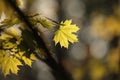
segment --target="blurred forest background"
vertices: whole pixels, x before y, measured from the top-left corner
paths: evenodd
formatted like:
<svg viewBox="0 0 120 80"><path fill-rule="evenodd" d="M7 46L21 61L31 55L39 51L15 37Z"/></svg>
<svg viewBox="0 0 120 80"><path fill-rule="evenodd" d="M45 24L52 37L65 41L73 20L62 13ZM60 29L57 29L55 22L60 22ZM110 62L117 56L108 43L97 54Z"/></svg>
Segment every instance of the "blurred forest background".
<svg viewBox="0 0 120 80"><path fill-rule="evenodd" d="M31 14L38 13L43 16L47 17L56 21L59 21L67 19L72 19L73 23L77 24L80 28L80 31L78 32L79 42L72 45L70 45L69 49L60 48L60 46L54 46L52 38L53 34L52 31L48 31L48 30L43 28L43 34L45 37L46 42L52 46L52 49L56 51L56 53L58 60L62 63L66 70L70 75L69 76L74 80L120 80L120 1L118 0L18 0L22 2L22 4L20 7L22 11L28 14ZM28 67L23 67L20 73L21 74L18 78L14 75L10 75L5 78L4 77L2 73L0 73L0 80L20 80L18 79L25 80L54 80L54 76L50 73L51 69L44 62L40 61L37 61L33 63L33 65L32 69ZM15 16L11 14L15 13L15 11L10 7L6 4L4 0L0 0L0 16L3 11L4 11L7 16Z"/></svg>

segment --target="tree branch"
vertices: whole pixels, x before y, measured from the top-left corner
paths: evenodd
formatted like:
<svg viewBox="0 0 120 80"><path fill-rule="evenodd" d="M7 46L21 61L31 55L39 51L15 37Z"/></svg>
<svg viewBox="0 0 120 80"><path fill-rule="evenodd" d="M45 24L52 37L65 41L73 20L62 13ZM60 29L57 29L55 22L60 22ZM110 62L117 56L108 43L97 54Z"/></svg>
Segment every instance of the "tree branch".
<svg viewBox="0 0 120 80"><path fill-rule="evenodd" d="M47 55L47 56L45 60L42 59L42 61L43 61L52 68L53 71L52 72L54 76L56 79L57 80L72 80L72 79L69 75L65 70L63 66L59 63L57 63L51 55L51 54L48 49L45 43L41 37L39 36L37 32L39 31L33 27L35 26L33 25L32 25L27 17L20 9L17 5L16 6L15 0L5 0L6 2L6 3L10 4L14 11L16 11L16 12L18 15L19 19L25 23L29 28L32 32L37 42ZM41 61L41 58L39 58L40 59Z"/></svg>

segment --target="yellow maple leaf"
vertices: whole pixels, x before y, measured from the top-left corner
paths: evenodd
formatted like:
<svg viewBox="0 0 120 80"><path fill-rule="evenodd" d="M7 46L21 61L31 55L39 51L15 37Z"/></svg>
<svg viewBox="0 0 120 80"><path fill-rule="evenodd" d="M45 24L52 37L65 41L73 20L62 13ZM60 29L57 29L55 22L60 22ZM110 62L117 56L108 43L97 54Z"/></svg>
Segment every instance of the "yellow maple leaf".
<svg viewBox="0 0 120 80"><path fill-rule="evenodd" d="M1 32L1 34L0 39L5 40L7 40L14 37L14 38L19 39L21 37L21 33L19 29L14 27L18 27L20 25L15 25L12 27L8 28L3 31L5 32Z"/></svg>
<svg viewBox="0 0 120 80"><path fill-rule="evenodd" d="M50 29L54 28L53 27L53 24L46 19L44 18L40 18L39 21L43 26L44 27Z"/></svg>
<svg viewBox="0 0 120 80"><path fill-rule="evenodd" d="M37 60L37 58L33 53L30 55L30 59L33 60Z"/></svg>
<svg viewBox="0 0 120 80"><path fill-rule="evenodd" d="M20 26L18 25L13 25L15 26L10 28L9 28L5 30L5 33L12 36L16 38L20 37L20 30L14 27L16 27Z"/></svg>
<svg viewBox="0 0 120 80"><path fill-rule="evenodd" d="M69 42L74 43L74 42L78 42L78 38L77 37L74 33L78 31L79 29L75 24L71 24L72 22L72 20L66 20L65 22L61 22L60 27L55 33L54 39L53 40L55 41L55 45L58 43L60 43L61 48L62 46L66 48L68 48Z"/></svg>
<svg viewBox="0 0 120 80"><path fill-rule="evenodd" d="M33 53L31 53L30 58L29 58L24 55L25 53L25 51L19 51L19 53L14 55L16 55L16 57L17 57L22 60L23 60L24 63L29 66L32 67L32 64L33 60L37 60L37 59Z"/></svg>
<svg viewBox="0 0 120 80"><path fill-rule="evenodd" d="M24 56L22 56L22 60L23 60L25 64L31 67L32 65L32 60Z"/></svg>
<svg viewBox="0 0 120 80"><path fill-rule="evenodd" d="M18 66L23 64L19 61L21 60L19 60L15 57L11 56L8 54L6 54L6 52L2 50L0 50L1 54L0 57L1 59L0 64L0 68L1 68L3 73L4 73L5 76L9 74L11 73L9 72L15 73L13 74L17 74L19 69ZM1 63L1 61L2 61L2 62Z"/></svg>

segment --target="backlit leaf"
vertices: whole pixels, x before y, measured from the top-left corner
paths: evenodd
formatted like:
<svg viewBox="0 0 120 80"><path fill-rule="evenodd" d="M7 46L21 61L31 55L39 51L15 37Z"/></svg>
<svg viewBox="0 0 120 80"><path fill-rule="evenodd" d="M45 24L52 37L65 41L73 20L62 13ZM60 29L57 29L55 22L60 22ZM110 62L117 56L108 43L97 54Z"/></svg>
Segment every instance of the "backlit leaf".
<svg viewBox="0 0 120 80"><path fill-rule="evenodd" d="M5 76L9 74L11 73L9 72L15 73L13 74L17 74L19 69L18 66L22 65L23 64L19 61L21 60L19 60L15 57L12 56L8 54L6 54L6 52L2 50L0 50L1 53L0 58L1 58L0 61L0 68L1 68L3 73L4 73ZM2 62L1 63L1 61L2 61Z"/></svg>
<svg viewBox="0 0 120 80"><path fill-rule="evenodd" d="M78 42L78 38L77 37L74 33L75 33L80 29L75 25L70 23L72 23L72 20L66 20L65 22L61 22L60 28L55 32L55 35L53 40L55 41L55 44L60 43L61 48L62 46L66 48L68 48L69 42L74 43L74 42Z"/></svg>

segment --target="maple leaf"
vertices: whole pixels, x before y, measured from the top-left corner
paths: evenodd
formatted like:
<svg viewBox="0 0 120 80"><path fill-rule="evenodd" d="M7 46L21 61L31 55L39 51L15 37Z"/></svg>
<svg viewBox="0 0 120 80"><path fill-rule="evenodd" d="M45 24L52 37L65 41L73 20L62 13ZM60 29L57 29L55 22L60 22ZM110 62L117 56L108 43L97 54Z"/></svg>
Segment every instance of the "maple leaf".
<svg viewBox="0 0 120 80"><path fill-rule="evenodd" d="M30 55L30 59L33 60L37 60L37 58L33 53Z"/></svg>
<svg viewBox="0 0 120 80"><path fill-rule="evenodd" d="M22 60L23 60L25 64L31 67L32 67L32 63L34 60L38 60L37 59L33 53L31 53L30 58L25 57L27 56L22 56Z"/></svg>
<svg viewBox="0 0 120 80"><path fill-rule="evenodd" d="M0 59L1 57L2 63L0 60L0 68L1 68L3 73L4 73L5 76L9 74L11 73L9 72L15 73L13 74L17 74L19 69L18 66L23 64L19 61L21 60L19 60L15 57L11 56L8 54L6 54L6 52L2 50L0 50L1 54Z"/></svg>
<svg viewBox="0 0 120 80"><path fill-rule="evenodd" d="M24 56L22 56L22 60L23 60L25 64L31 67L32 65L32 60Z"/></svg>
<svg viewBox="0 0 120 80"><path fill-rule="evenodd" d="M60 27L55 33L54 39L53 40L55 41L55 45L58 43L60 43L61 48L62 46L66 48L68 48L69 42L74 43L74 42L78 42L78 38L77 37L74 33L78 31L79 29L75 24L71 24L72 22L72 20L66 20L65 22L61 22Z"/></svg>
<svg viewBox="0 0 120 80"><path fill-rule="evenodd" d="M37 59L33 53L31 53L30 58L29 58L24 55L25 53L25 51L19 51L19 53L15 55L20 59L23 60L24 63L29 66L32 67L32 64L33 60L37 60Z"/></svg>
<svg viewBox="0 0 120 80"><path fill-rule="evenodd" d="M14 36L12 37L19 38L21 35L21 31L18 29L20 25L19 24L15 24L15 25L9 28L4 31L7 35Z"/></svg>
<svg viewBox="0 0 120 80"><path fill-rule="evenodd" d="M53 24L46 19L44 18L40 18L38 22L40 22L42 26L48 29L52 29L53 28Z"/></svg>

